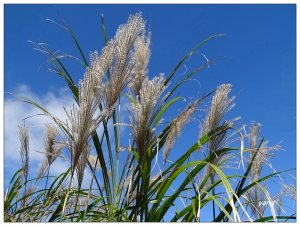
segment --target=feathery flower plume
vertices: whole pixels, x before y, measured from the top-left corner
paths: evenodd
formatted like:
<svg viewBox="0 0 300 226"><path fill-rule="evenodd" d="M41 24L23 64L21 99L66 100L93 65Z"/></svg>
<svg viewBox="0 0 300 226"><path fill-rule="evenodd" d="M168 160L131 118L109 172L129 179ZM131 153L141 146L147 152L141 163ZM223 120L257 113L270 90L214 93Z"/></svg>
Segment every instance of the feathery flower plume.
<svg viewBox="0 0 300 226"><path fill-rule="evenodd" d="M25 122L24 121L22 125L21 123L18 127L18 131L20 143L21 144L20 149L20 153L22 164L22 171L24 179L25 184L24 189L24 193L26 196L27 192L27 185L29 169L29 139L28 130L25 124ZM26 204L26 200L24 199L22 203L22 205L24 205Z"/></svg>
<svg viewBox="0 0 300 226"><path fill-rule="evenodd" d="M91 52L90 55L90 65L89 67L92 72L93 70L93 73L95 77L95 85L97 88L97 85L101 85L101 80L107 69L110 65L112 61L113 57L114 46L110 43L109 43L102 49L101 54L101 56L99 56L98 51Z"/></svg>
<svg viewBox="0 0 300 226"><path fill-rule="evenodd" d="M99 58L97 52L92 53L90 57L91 61L91 66L86 69L83 80L80 81L79 88L79 105L78 107L74 105L72 110L70 114L66 111L68 117L67 126L69 132L68 139L68 145L70 149L72 158L72 176L77 165L79 159L84 152L86 156L88 151L84 151L89 149L89 140L92 134L104 118L108 116L106 111L100 112L100 115L95 116L97 110L102 99L104 90L103 89L102 78L110 63L111 58L110 55L111 54L110 47L106 47L102 52L101 56ZM85 156L83 159L87 158Z"/></svg>
<svg viewBox="0 0 300 226"><path fill-rule="evenodd" d="M166 141L165 147L163 153L164 163L167 160L169 153L173 146L175 141L180 134L184 126L188 123L191 116L196 110L196 108L203 98L199 98L193 103L188 105L187 108L182 111L181 114L171 121L171 128L167 136Z"/></svg>
<svg viewBox="0 0 300 226"><path fill-rule="evenodd" d="M263 142L258 150L260 132L261 128L261 124L256 122L251 122L250 126L249 143L249 165L256 152L258 152L255 159L252 163L252 166L250 170L250 179L249 183L255 183L260 177L263 166L268 160L269 157L272 156L272 152L281 148L278 145L273 147L267 147L268 141ZM261 205L260 201L265 201L266 197L264 193L259 186L254 186L251 190L247 192L247 197L249 201L248 205L254 215L258 218L264 217L264 212L266 211L267 205Z"/></svg>
<svg viewBox="0 0 300 226"><path fill-rule="evenodd" d="M261 123L251 122L250 126L249 143L249 150L250 148L249 157L249 161L251 161L256 152L256 150L258 147L259 136L261 127ZM250 172L251 178L251 182L257 181L259 177L263 166L263 164L265 161L265 156L263 145L261 145L261 147L257 154L256 158L253 163L252 161L252 166Z"/></svg>
<svg viewBox="0 0 300 226"><path fill-rule="evenodd" d="M48 164L48 159L44 159L41 164L40 169L39 167L37 178L41 178L44 174L49 163Z"/></svg>
<svg viewBox="0 0 300 226"><path fill-rule="evenodd" d="M55 127L49 124L46 125L47 129L47 133L45 138L44 141L45 150L46 156L48 163L49 166L53 163L60 154L62 149L62 145L61 144L57 144L55 140L58 134L58 133Z"/></svg>
<svg viewBox="0 0 300 226"><path fill-rule="evenodd" d="M215 94L212 100L211 106L209 110L205 119L204 125L203 125L201 134L203 135L218 128L221 124L225 115L236 105L232 103L235 98L235 97L228 98L228 96L231 90L231 84L223 84L219 86L218 86ZM209 143L208 148L209 154L213 153L223 146L223 145L225 141L225 135L226 131L223 132L225 133L215 136L214 135ZM229 122L225 122L226 127L228 127L232 124Z"/></svg>
<svg viewBox="0 0 300 226"><path fill-rule="evenodd" d="M252 166L250 171L251 179L252 182L256 181L259 179L263 166L268 160L268 159L274 155L274 151L281 149L281 145L277 145L270 147L266 145L268 145L268 141L264 141L261 145L259 149L260 150L257 150L258 146L259 142L259 138L261 126L261 123L251 122L250 126L249 143L249 164L256 152L257 151L259 151L258 152L255 159L252 163Z"/></svg>
<svg viewBox="0 0 300 226"><path fill-rule="evenodd" d="M26 181L27 181L29 169L29 140L28 129L25 124L25 121L24 123L18 126L18 130L19 138L21 146L20 149L20 153L22 164L23 173L25 180ZM26 191L25 192L26 194Z"/></svg>
<svg viewBox="0 0 300 226"><path fill-rule="evenodd" d="M134 47L136 63L135 64L132 71L132 79L129 84L129 87L134 91L135 95L139 95L139 90L141 89L142 83L146 76L147 76L148 70L148 65L151 53L150 45L151 41L151 35L149 31L148 35L142 34L143 35L137 37L136 41L134 43Z"/></svg>
<svg viewBox="0 0 300 226"><path fill-rule="evenodd" d="M227 98L231 90L231 84L223 84L218 86L216 90L215 94L212 100L210 108L207 114L202 128L201 135L202 136L214 130L223 125L224 127L221 133L216 134L218 135L213 135L208 143L206 153L207 157L208 156L220 149L223 148L226 142L226 135L229 128L232 127L233 121L228 121L222 122L225 116L236 104L232 103L235 97ZM212 162L212 164L218 165L218 164L224 156L216 156ZM212 173L212 169L208 166L205 171L205 175ZM212 183L214 176L214 172L211 177Z"/></svg>
<svg viewBox="0 0 300 226"><path fill-rule="evenodd" d="M135 50L133 46L138 36L145 33L145 22L140 13L138 13L130 16L127 23L119 27L113 40L112 40L107 44L113 46L113 59L109 69L110 69L110 76L106 82L104 92L106 108L111 112L122 91L130 80L133 69L136 64Z"/></svg>
<svg viewBox="0 0 300 226"><path fill-rule="evenodd" d="M151 80L147 78L143 81L141 88L139 92L139 96L134 103L131 103L130 122L130 126L132 130L133 134L133 138L136 143L138 152L142 161L143 161L147 149L149 148L153 134L153 132L150 127L151 124L154 118L153 114L157 105L159 98L165 89L166 88L164 85L165 79L163 75L158 76L160 77L156 77Z"/></svg>
<svg viewBox="0 0 300 226"><path fill-rule="evenodd" d="M258 146L259 135L261 127L261 123L251 122L250 126L249 143L249 148L252 149L252 150L257 148Z"/></svg>

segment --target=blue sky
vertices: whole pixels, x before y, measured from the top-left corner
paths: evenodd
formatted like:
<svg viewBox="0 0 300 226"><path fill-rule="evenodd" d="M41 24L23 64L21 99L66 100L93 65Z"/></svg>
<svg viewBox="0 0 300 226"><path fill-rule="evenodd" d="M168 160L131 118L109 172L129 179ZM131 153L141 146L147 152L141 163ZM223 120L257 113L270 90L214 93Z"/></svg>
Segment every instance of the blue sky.
<svg viewBox="0 0 300 226"><path fill-rule="evenodd" d="M186 63L186 69L182 68L179 72L176 79L180 79L185 70L191 71L206 61L202 54L212 60L217 59L216 64L194 76L199 81L191 80L176 94L187 97L197 97L212 90L217 86L223 83L229 83L233 85L232 95L236 96L236 106L230 113L228 117L242 116L241 121L249 126L251 121L258 121L263 125L262 134L273 145L280 142L285 151L278 152L272 163L277 170L296 168L296 33L296 5L232 5L227 5L5 5L5 33L4 37L5 53L5 64L4 73L5 91L17 93L23 92L52 106L60 99L60 103L68 103L69 96L64 89L65 84L62 79L51 73L47 72L43 66L45 59L41 54L33 50L33 45L28 40L47 43L52 49L79 56L68 34L62 29L44 19L52 19L59 22L60 18L66 20L76 35L86 56L91 51L96 50L100 51L104 44L99 14L104 13L108 36L112 37L119 25L127 21L128 15L141 11L146 19L148 28L152 31L152 53L150 61L149 73L150 77L162 72L169 73L180 59L193 47L200 41L211 35L221 33L226 35L211 41L197 51ZM30 109L24 106L18 107L17 103L8 102L10 96L6 96L5 115L10 121L5 120L5 155L6 165L10 165L13 158L9 156L7 140L12 140L14 126L20 122L19 114L7 114L18 111L32 113ZM180 138L185 141L177 147L183 147L193 143L198 135L198 126L192 127L188 126ZM70 60L65 62L71 67L71 72L76 82L82 77L83 69ZM178 108L183 109L180 104Z"/></svg>

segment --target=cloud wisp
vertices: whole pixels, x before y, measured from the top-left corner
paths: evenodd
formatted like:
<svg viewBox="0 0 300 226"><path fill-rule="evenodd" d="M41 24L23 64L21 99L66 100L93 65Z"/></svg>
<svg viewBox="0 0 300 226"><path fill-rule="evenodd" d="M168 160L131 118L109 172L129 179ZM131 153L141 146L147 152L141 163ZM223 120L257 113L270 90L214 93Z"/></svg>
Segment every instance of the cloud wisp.
<svg viewBox="0 0 300 226"><path fill-rule="evenodd" d="M30 161L30 173L36 174L45 156L44 153L44 138L46 130L44 125L48 123L53 123L49 117L42 115L40 110L30 104L19 101L12 95L7 95L4 101L4 150L5 172L5 184L7 184L8 180L17 169L21 168L19 151L20 147L17 131L18 126L25 118L29 133L29 147L30 151L29 155ZM66 88L60 88L55 92L49 91L44 95L40 96L30 90L30 88L26 85L20 85L14 92L15 95L26 97L38 103L46 109L52 114L64 121L66 120L66 115L63 108L70 109L73 103L73 97L68 93ZM54 167L51 167L51 173L55 175L62 173L68 166L68 162L63 159L60 159L54 163Z"/></svg>

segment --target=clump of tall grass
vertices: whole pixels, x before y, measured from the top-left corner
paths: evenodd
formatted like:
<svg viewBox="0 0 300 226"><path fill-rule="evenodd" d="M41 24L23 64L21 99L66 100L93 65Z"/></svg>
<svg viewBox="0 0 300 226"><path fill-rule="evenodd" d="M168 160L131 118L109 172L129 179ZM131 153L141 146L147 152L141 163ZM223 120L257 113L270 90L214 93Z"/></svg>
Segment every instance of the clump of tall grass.
<svg viewBox="0 0 300 226"><path fill-rule="evenodd" d="M234 97L230 97L231 84L221 84L214 90L190 103L175 117L165 124L161 122L174 103L180 101L181 97L173 97L174 92L196 73L209 66L210 61L193 70L180 80L176 79L176 73L192 53L208 41L223 35L214 35L201 42L185 55L166 77L163 73L150 79L148 68L151 52L151 35L146 29L146 23L141 13L129 16L128 22L120 26L111 40L107 38L103 17L101 17L105 43L100 55L97 51L90 53L89 64L73 32L66 24L62 25L70 34L79 52L85 71L78 85L75 84L61 57L42 44L37 44L36 49L48 56L51 69L64 79L74 97L74 103L71 109L65 109L67 120L63 121L35 102L25 97L22 100L38 108L53 121L53 125L46 125L45 148L45 158L35 179L29 177L29 140L28 131L24 123L19 127L22 167L13 177L5 194L4 203L5 221L55 222L136 221L143 222L180 221L184 222L201 221L273 221L295 219L295 216L277 214L282 210L281 204L260 206L258 201L272 201L276 199L265 189L269 179L276 179L281 172L273 172L262 176L263 169L276 148L267 147L265 142L258 136L261 124L250 124L250 134L241 134L235 119L226 121L226 115L234 106ZM177 149L175 144L185 127L197 113L200 105L209 98L212 98L205 117L199 119L201 123L200 136L193 145L182 150ZM49 175L51 165L62 155L69 163L69 169L57 176ZM228 168L230 160L238 158L241 162L246 161L246 168ZM249 146L233 147L235 142L228 142L230 137L231 141L239 138L244 145L244 139L248 138ZM202 210L213 210L213 216L210 220L201 215ZM123 135L130 135L130 142L124 146ZM286 193L290 194L294 192L291 186L284 186ZM128 118L129 124L121 117L121 113ZM271 212L270 216L265 214L268 206ZM169 156L174 153L175 160L171 161ZM127 113L122 110L121 106L127 106ZM88 172L90 179L83 180Z"/></svg>

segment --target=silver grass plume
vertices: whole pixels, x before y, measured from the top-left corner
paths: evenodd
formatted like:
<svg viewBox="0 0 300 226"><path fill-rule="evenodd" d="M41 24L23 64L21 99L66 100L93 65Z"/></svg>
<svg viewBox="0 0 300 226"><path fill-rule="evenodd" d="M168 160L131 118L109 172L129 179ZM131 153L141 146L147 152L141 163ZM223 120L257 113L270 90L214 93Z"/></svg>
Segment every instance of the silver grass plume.
<svg viewBox="0 0 300 226"><path fill-rule="evenodd" d="M235 103L232 103L235 98L235 97L228 98L228 96L230 92L232 87L231 84L223 84L219 86L218 86L216 90L216 92L212 100L210 108L207 114L202 128L201 135L207 134L208 133L216 129L220 126L222 125L225 116L235 105ZM208 150L209 154L213 153L224 146L226 129L223 134L212 136L212 138L208 145ZM225 128L228 127L228 128L233 125L229 121L225 121Z"/></svg>
<svg viewBox="0 0 300 226"><path fill-rule="evenodd" d="M249 150L250 148L249 157L249 161L251 161L257 150L259 142L259 138L261 126L261 123L251 122L250 126L249 143ZM259 178L263 165L265 161L264 152L265 149L261 145L260 149L259 149L256 157L253 163L252 164L251 171L250 169L251 182L257 181Z"/></svg>
<svg viewBox="0 0 300 226"><path fill-rule="evenodd" d="M264 141L261 145L259 149L260 150L257 150L259 145L259 140L261 125L260 123L253 122L252 121L250 125L249 144L249 165L256 152L257 152L256 159L252 162L252 166L250 172L250 176L251 182L257 181L259 178L261 174L262 169L265 163L267 163L269 158L273 156L274 156L274 152L282 148L281 147L280 145L270 146L272 147L268 146L268 141Z"/></svg>
<svg viewBox="0 0 300 226"><path fill-rule="evenodd" d="M130 80L132 79L131 76L133 69L136 64L135 50L133 46L138 36L145 33L145 22L140 12L134 15L130 15L127 23L122 25L119 27L113 40L109 41L108 45L111 45L113 48L113 59L109 69L110 75L107 82L106 81L104 92L106 108L110 111L112 111L114 106L120 95L122 91Z"/></svg>
<svg viewBox="0 0 300 226"><path fill-rule="evenodd" d="M205 149L205 155L209 156L214 154L215 156L210 163L218 166L224 159L225 155L216 155L216 151L223 148L226 144L227 135L227 131L233 126L233 121L224 121L225 116L235 105L232 101L236 98L234 97L229 98L228 96L231 90L232 86L231 84L223 84L218 86L212 99L211 104L204 121L201 132L201 137L210 132L215 131L218 127L223 126L222 130L217 133L212 135L207 145L207 149ZM213 169L208 165L206 165L204 173L204 178L209 175L211 183L214 183L215 177L215 173ZM212 189L212 194L215 195L215 189Z"/></svg>
<svg viewBox="0 0 300 226"><path fill-rule="evenodd" d="M143 82L140 90L139 95L134 103L131 103L130 122L130 126L132 130L132 134L133 138L136 143L138 152L142 161L143 161L146 152L150 146L151 141L153 134L153 130L151 130L150 126L153 120L153 113L158 103L158 101L166 86L164 86L165 79L163 75L158 76L160 77L156 77L151 80L145 78Z"/></svg>
<svg viewBox="0 0 300 226"><path fill-rule="evenodd" d="M75 169L77 170L78 184L80 188L83 179L84 171L90 151L89 143L89 139L103 119L108 116L105 110L95 117L96 112L102 99L104 90L102 82L102 78L111 63L113 53L112 50L112 46L108 45L102 50L101 56L99 57L96 51L90 54L90 66L86 70L84 77L79 86L79 107L73 106L73 110L69 116L70 125L69 128L71 136L69 140L69 147L71 151L72 159L72 177Z"/></svg>
<svg viewBox="0 0 300 226"><path fill-rule="evenodd" d="M41 163L41 165L38 171L38 173L37 178L40 179L44 174L48 165L49 164L47 159L44 159Z"/></svg>
<svg viewBox="0 0 300 226"><path fill-rule="evenodd" d="M201 137L210 132L215 131L218 127L223 126L222 130L217 133L212 135L209 140L207 145L207 149L205 149L205 156L215 155L215 158L212 159L210 163L218 166L225 159L225 154L220 155L216 155L216 151L222 149L226 144L227 136L227 132L233 125L233 121L224 121L225 116L236 104L232 103L235 97L228 98L228 96L231 90L232 86L231 84L223 84L218 86L212 99L212 101L204 122L201 133ZM210 183L213 184L214 182L216 173L211 166L207 165L204 172L204 179L208 176L210 177ZM212 189L212 194L215 195L215 188ZM213 210L214 208L214 202L213 204Z"/></svg>
<svg viewBox="0 0 300 226"><path fill-rule="evenodd" d="M163 154L164 161L165 163L169 155L169 153L173 146L175 141L180 134L184 126L188 123L191 116L196 110L196 108L202 100L204 98L199 98L201 99L197 99L194 103L188 105L187 108L182 111L181 114L174 119L173 119L171 123L171 127L166 139L166 142Z"/></svg>
<svg viewBox="0 0 300 226"><path fill-rule="evenodd" d="M47 129L46 136L44 140L44 144L47 162L49 167L57 158L60 154L63 147L63 145L62 144L58 144L55 140L58 134L58 133L55 127L49 124L46 125Z"/></svg>
<svg viewBox="0 0 300 226"><path fill-rule="evenodd" d="M77 168L77 164L79 160L85 159L88 157L80 155L87 155L89 147L89 140L91 136L94 132L102 120L107 117L107 113L105 110L96 115L96 112L98 109L103 96L103 89L102 78L105 72L109 66L111 59L111 48L108 46L103 49L100 58L97 52L92 53L90 56L91 64L90 62L90 67L87 67L84 76L83 80L80 81L79 86L79 101L78 106L73 105L73 109L71 110L70 115L66 110L68 118L67 125L69 134L67 134L68 140L68 145L71 152L72 168L72 176L73 176L75 168Z"/></svg>
<svg viewBox="0 0 300 226"><path fill-rule="evenodd" d="M232 121L227 121L223 122L225 116L236 104L232 103L235 97L228 98L228 96L232 88L231 84L223 84L217 87L216 92L212 100L210 108L207 114L202 128L201 135L202 136L214 130L223 125L224 126L223 130L216 135L213 135L208 143L206 153L207 157L208 156L214 153L218 150L224 147L226 140L226 135L229 128L232 127ZM216 156L211 164L217 165L221 160L222 156ZM211 172L211 167L207 167L206 175Z"/></svg>
<svg viewBox="0 0 300 226"><path fill-rule="evenodd" d="M139 91L141 88L143 80L147 77L149 60L150 59L151 51L150 47L151 41L151 35L149 32L146 36L145 33L140 36L138 36L134 43L135 58L136 62L133 68L132 73L132 79L129 84L129 87L134 91L135 95L139 95Z"/></svg>
<svg viewBox="0 0 300 226"><path fill-rule="evenodd" d="M256 157L252 163L252 166L250 170L250 179L249 184L254 183L259 179L264 165L268 160L268 158L272 156L272 152L281 148L279 146L269 147L267 145L268 142L266 141L261 144L258 150L260 136L261 124L256 122L251 122L250 126L249 143L249 159L248 164L250 164L256 152L257 152ZM248 207L250 207L252 214L258 218L264 217L264 212L266 211L267 205L261 205L260 201L265 201L266 197L264 193L259 186L255 185L257 186L253 186L251 190L247 192L247 197L249 201Z"/></svg>
<svg viewBox="0 0 300 226"><path fill-rule="evenodd" d="M90 65L89 67L95 76L95 80L96 84L95 83L96 88L101 88L101 80L103 77L103 76L110 65L112 61L113 57L114 46L110 43L109 43L102 49L100 57L97 51L95 51L90 53Z"/></svg>
<svg viewBox="0 0 300 226"><path fill-rule="evenodd" d="M22 164L22 170L25 181L27 181L29 169L29 140L28 129L25 124L25 121L24 123L19 125L18 127L18 131L20 143L21 144L20 149L20 153ZM25 191L26 189L26 187L25 186ZM24 185L26 186L26 184ZM25 192L26 194L26 190Z"/></svg>

